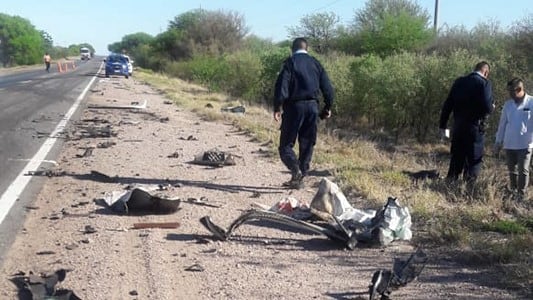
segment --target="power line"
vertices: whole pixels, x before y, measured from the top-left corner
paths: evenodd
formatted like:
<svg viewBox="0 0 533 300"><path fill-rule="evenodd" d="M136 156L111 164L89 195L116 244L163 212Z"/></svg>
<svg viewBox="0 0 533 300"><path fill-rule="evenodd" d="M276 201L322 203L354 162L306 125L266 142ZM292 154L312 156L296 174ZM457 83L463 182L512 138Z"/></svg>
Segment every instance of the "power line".
<svg viewBox="0 0 533 300"><path fill-rule="evenodd" d="M329 7L341 1L342 0L337 0L335 1L330 2L332 3L327 4L324 6L316 9L310 12L310 13L314 13L315 12Z"/></svg>

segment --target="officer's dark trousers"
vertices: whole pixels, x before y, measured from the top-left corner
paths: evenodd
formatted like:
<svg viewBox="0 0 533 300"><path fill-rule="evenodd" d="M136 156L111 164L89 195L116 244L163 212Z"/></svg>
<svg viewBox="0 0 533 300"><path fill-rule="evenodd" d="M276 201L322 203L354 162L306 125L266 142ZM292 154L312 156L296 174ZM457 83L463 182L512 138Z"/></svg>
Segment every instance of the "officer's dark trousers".
<svg viewBox="0 0 533 300"><path fill-rule="evenodd" d="M313 151L317 136L318 104L317 100L309 100L307 101L299 101L285 104L283 108L283 112L281 128L279 151L280 157L285 166L294 173L299 169L305 177L309 169ZM293 149L297 138L298 139L299 149L299 157L297 157Z"/></svg>
<svg viewBox="0 0 533 300"><path fill-rule="evenodd" d="M479 126L472 125L458 128L454 128L451 146L451 157L449 169L447 177L448 179L457 180L462 173L465 180L469 181L477 178L481 169L484 146L484 134L479 130Z"/></svg>

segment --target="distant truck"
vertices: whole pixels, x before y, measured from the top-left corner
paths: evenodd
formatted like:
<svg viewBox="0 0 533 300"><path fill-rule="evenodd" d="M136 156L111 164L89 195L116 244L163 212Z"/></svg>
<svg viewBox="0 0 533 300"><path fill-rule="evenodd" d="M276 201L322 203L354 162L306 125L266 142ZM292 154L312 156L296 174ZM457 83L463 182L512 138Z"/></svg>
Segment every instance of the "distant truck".
<svg viewBox="0 0 533 300"><path fill-rule="evenodd" d="M80 47L80 52L81 60L90 60L91 56L91 52L89 48L83 47L81 49Z"/></svg>

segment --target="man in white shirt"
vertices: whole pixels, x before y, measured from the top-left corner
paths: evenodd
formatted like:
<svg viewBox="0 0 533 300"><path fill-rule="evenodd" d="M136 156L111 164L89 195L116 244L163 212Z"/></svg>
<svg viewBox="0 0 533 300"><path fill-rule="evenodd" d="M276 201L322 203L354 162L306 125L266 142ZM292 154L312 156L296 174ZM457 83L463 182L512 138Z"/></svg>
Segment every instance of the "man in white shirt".
<svg viewBox="0 0 533 300"><path fill-rule="evenodd" d="M517 200L521 201L526 197L529 178L529 169L533 144L533 97L527 94L524 88L523 80L519 78L514 78L507 83L507 88L510 94L511 98L504 103L496 135L495 146L496 155L502 147L506 150L506 160L509 172L511 190L517 194Z"/></svg>

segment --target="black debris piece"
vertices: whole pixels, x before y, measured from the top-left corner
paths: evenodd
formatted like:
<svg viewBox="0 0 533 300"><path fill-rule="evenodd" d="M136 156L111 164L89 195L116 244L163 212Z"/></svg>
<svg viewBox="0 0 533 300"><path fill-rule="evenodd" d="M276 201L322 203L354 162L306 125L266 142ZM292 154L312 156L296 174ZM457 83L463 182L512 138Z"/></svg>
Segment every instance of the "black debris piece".
<svg viewBox="0 0 533 300"><path fill-rule="evenodd" d="M177 151L167 156L167 158L179 158L180 156L179 152Z"/></svg>
<svg viewBox="0 0 533 300"><path fill-rule="evenodd" d="M194 164L204 165L216 167L220 167L227 166L236 165L235 156L229 153L228 153L214 149L212 150L206 151L203 153L195 156L194 160L191 162Z"/></svg>
<svg viewBox="0 0 533 300"><path fill-rule="evenodd" d="M85 234L89 234L96 233L97 231L94 227L90 225L86 225L83 232Z"/></svg>
<svg viewBox="0 0 533 300"><path fill-rule="evenodd" d="M116 145L116 142L110 141L104 141L106 142L102 142L97 144L97 148L108 148L113 146Z"/></svg>
<svg viewBox="0 0 533 300"><path fill-rule="evenodd" d="M33 272L29 272L29 276L19 275L14 276L11 280L17 287L19 290L19 299L50 300L82 300L71 290L57 288L58 283L63 282L65 279L68 271L64 269L60 269L56 271L49 273L34 274Z"/></svg>
<svg viewBox="0 0 533 300"><path fill-rule="evenodd" d="M67 175L65 171L46 170L37 170L35 171L27 171L29 172L24 175L29 176L40 176L55 177Z"/></svg>
<svg viewBox="0 0 533 300"><path fill-rule="evenodd" d="M388 299L392 291L396 290L406 285L417 278L424 268L428 260L427 255L420 249L418 249L410 255L408 259L401 259L395 258L392 270L388 269L383 269L376 271L373 275L369 289L370 300L375 300L379 299L384 300Z"/></svg>
<svg viewBox="0 0 533 300"><path fill-rule="evenodd" d="M91 156L93 152L93 149L95 148L89 147L88 148L84 148L82 153L75 154L77 155L75 156L79 158Z"/></svg>
<svg viewBox="0 0 533 300"><path fill-rule="evenodd" d="M355 249L358 242L355 234L345 228L335 216L331 216L336 220L340 229L339 230L328 227L323 227L304 221L295 219L289 216L275 212L263 210L257 210L253 209L245 212L230 224L227 230L213 223L209 216L205 216L200 219L200 223L219 240L225 241L230 239L235 229L246 223L256 221L265 220L303 230L306 230L314 233L321 234L351 250Z"/></svg>
<svg viewBox="0 0 533 300"><path fill-rule="evenodd" d="M186 268L185 267L185 271L196 272L201 272L205 271L205 268L200 265L196 263L197 264L194 264Z"/></svg>
<svg viewBox="0 0 533 300"><path fill-rule="evenodd" d="M107 206L111 208L114 211L119 213L134 214L138 214L142 215L147 214L172 214L179 210L180 199L174 199L176 200L162 198L156 195L152 195L149 190L141 188L134 188L119 195L107 194L104 200Z"/></svg>

